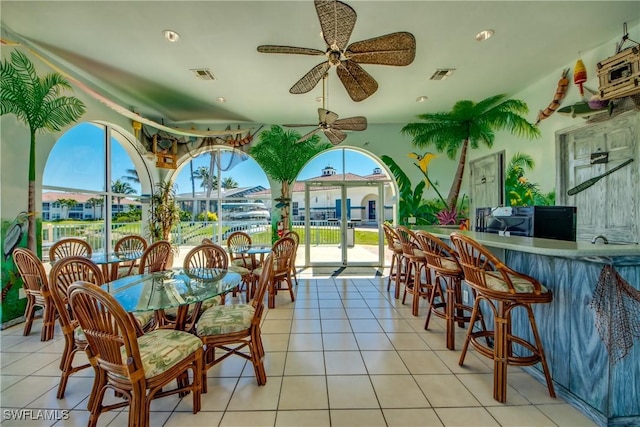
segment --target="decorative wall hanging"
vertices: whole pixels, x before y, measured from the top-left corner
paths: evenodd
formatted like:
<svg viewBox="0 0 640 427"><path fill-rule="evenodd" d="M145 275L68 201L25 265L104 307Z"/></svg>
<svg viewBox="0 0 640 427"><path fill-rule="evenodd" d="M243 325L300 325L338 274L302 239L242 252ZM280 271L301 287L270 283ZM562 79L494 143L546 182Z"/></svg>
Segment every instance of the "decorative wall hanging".
<svg viewBox="0 0 640 427"><path fill-rule="evenodd" d="M566 94L568 87L569 81L567 77L570 69L566 68L568 69L563 70L562 76L558 82L555 94L553 99L549 105L543 110L539 111L537 118L536 125L540 123L543 120L547 118L557 110L561 104Z"/></svg>
<svg viewBox="0 0 640 427"><path fill-rule="evenodd" d="M573 78L574 82L579 88L581 98L584 98L584 92L583 83L587 81L587 71L585 66L582 60L578 59L574 67L574 73Z"/></svg>
<svg viewBox="0 0 640 427"><path fill-rule="evenodd" d="M567 194L571 196L583 191L590 187L596 183L601 179L612 173L633 162L633 159L628 159L628 160L604 173L595 177L591 178L576 186L568 190Z"/></svg>

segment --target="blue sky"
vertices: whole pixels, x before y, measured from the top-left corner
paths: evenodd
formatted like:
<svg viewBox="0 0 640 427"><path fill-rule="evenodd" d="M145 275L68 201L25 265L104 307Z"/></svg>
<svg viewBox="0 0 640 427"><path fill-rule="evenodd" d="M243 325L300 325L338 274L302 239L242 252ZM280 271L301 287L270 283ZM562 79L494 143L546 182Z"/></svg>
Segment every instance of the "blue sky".
<svg viewBox="0 0 640 427"><path fill-rule="evenodd" d="M102 140L104 134L102 128L87 124L81 124L71 129L60 138L49 155L45 168L43 181L44 185L98 191L104 191L103 185L105 173L104 152ZM254 160L249 157L245 161L240 162L228 171L222 171L222 178L230 176L242 187L261 185L268 188L269 184L265 174ZM304 180L320 175L323 168L330 165L342 174L342 150L334 150L325 153L311 161L300 173L299 179ZM360 175L370 175L377 164L366 156L355 151L346 150L345 161L348 166L348 172ZM120 179L127 174L127 169L134 169L133 163L123 148L117 143L112 145L112 180ZM175 181L178 186L178 193L191 192L190 168L187 163L180 171ZM209 154L203 154L193 159L194 170L201 166L209 166ZM229 162L231 156L223 156L221 162L223 166ZM131 183L139 195L141 186ZM196 191L201 189L200 182L196 181Z"/></svg>

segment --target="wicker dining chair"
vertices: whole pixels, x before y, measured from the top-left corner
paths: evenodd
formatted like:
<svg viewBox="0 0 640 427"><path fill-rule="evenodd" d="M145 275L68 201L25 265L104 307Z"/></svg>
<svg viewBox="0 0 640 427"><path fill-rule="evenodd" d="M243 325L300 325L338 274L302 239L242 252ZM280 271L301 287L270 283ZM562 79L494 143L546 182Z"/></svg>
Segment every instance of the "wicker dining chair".
<svg viewBox="0 0 640 427"><path fill-rule="evenodd" d="M147 248L149 243L140 235L127 235L117 241L114 247L114 251L116 255L120 255L132 258L131 261L124 261L119 264L118 273L118 277L124 277L132 274L135 268L139 266L139 260L138 260Z"/></svg>
<svg viewBox="0 0 640 427"><path fill-rule="evenodd" d="M83 330L89 344L88 350L95 361L97 372L94 388L95 394L90 407L88 427L94 427L102 413L128 405L128 427L148 427L151 400L172 394L192 392L194 413L200 412L203 374L203 343L198 337L187 332L167 329L157 329L138 337L134 323L122 307L113 297L96 285L80 281L73 283L69 289L69 302L74 314ZM103 399L108 388L124 397L124 401L105 405ZM167 389L168 385L177 379L177 388Z"/></svg>
<svg viewBox="0 0 640 427"><path fill-rule="evenodd" d="M51 297L48 279L43 263L34 252L26 248L16 248L13 252L13 259L23 283L23 288L27 299L27 303L24 316L26 320L23 333L26 336L30 334L37 307L41 307L43 311L43 323L41 331L41 341L47 341L53 338L55 325L56 312L55 305Z"/></svg>
<svg viewBox="0 0 640 427"><path fill-rule="evenodd" d="M470 237L454 232L450 237L457 251L460 264L464 272L464 281L478 293L474 303L469 326L458 364L463 365L469 345L473 346L479 354L494 361L494 385L493 396L495 400L504 403L507 397L507 380L508 366L529 366L540 363L547 384L549 395L555 397L555 390L534 316L532 304L551 303L553 299L552 292L539 283L536 279L513 270L504 264L484 246ZM513 332L512 325L513 312L518 307L523 308L527 315L524 319L529 324L532 340L528 337L518 336ZM474 331L473 327L480 314L480 301L485 302L494 319L494 329Z"/></svg>
<svg viewBox="0 0 640 427"><path fill-rule="evenodd" d="M78 255L88 257L92 256L92 249L89 243L85 240L78 238L64 238L54 243L49 250L49 261L53 262L68 256Z"/></svg>
<svg viewBox="0 0 640 427"><path fill-rule="evenodd" d="M412 313L415 317L419 315L419 305L421 298L429 298L431 287L431 275L427 266L426 257L419 244L413 231L403 226L397 226L396 229L403 251L403 257L405 261L405 285L403 293L402 303L404 304L406 299L407 294L412 295ZM424 282L422 279L424 270Z"/></svg>
<svg viewBox="0 0 640 427"><path fill-rule="evenodd" d="M55 263L50 272L49 279L52 300L55 304L65 343L59 367L62 372L57 394L57 399L63 399L67 383L70 376L75 373L91 366L91 364L85 364L73 367L73 361L76 353L85 351L88 344L82 330L70 309L68 302L68 289L75 281L85 281L101 286L104 282L101 268L88 258L81 256L71 256L62 259ZM93 391L90 398L95 396Z"/></svg>
<svg viewBox="0 0 640 427"><path fill-rule="evenodd" d="M296 245L294 251L292 255L292 260L291 264L293 280L295 281L296 286L298 285L297 272L295 264L296 262L297 253L300 242L300 236L295 230L289 230L283 234L283 237L290 237L294 240Z"/></svg>
<svg viewBox="0 0 640 427"><path fill-rule="evenodd" d="M166 270L167 266L167 263L171 254L172 249L171 244L167 241L162 240L153 243L147 247L140 259L140 263L138 269L138 274L142 274Z"/></svg>
<svg viewBox="0 0 640 427"><path fill-rule="evenodd" d="M278 290L288 290L290 294L292 303L296 300L293 290L291 270L292 255L295 249L295 241L290 237L282 237L274 243L270 254L273 264L273 268L269 282L268 291L268 308L275 308L275 296ZM254 270L255 277L262 277L263 266ZM286 283L286 287L282 286Z"/></svg>
<svg viewBox="0 0 640 427"><path fill-rule="evenodd" d="M387 284L387 291L390 291L392 280L395 284L394 292L394 296L397 300L399 297L401 286L404 280L404 264L403 251L399 236L398 236L396 231L392 226L383 223L383 228L388 248L392 255L391 262Z"/></svg>
<svg viewBox="0 0 640 427"><path fill-rule="evenodd" d="M255 276L253 270L259 267L254 258L242 251L252 246L252 240L249 234L241 231L237 231L230 234L227 239L227 247L230 261L229 265L229 269L241 275L242 279L243 287L240 291L246 291L246 301L249 301L251 295L253 294L255 285ZM234 297L238 291L234 291L233 293Z"/></svg>
<svg viewBox="0 0 640 427"><path fill-rule="evenodd" d="M248 360L252 363L258 385L265 385L267 380L263 359L265 354L261 336L260 324L264 310L264 296L271 280L273 267L272 257L270 254L265 261L265 265L262 269L254 297L249 304L222 305L210 308L203 313L197 324L196 334L202 339L205 346L205 360L203 379L203 392L207 391L206 371L214 365L233 355L238 355ZM222 355L216 357L216 351L222 350Z"/></svg>
<svg viewBox="0 0 640 427"><path fill-rule="evenodd" d="M228 259L226 251L218 245L212 242L199 245L191 249L186 255L183 262L183 267L185 270L203 268L216 268L226 270L228 266ZM198 313L193 313L194 305L189 305L185 330L191 331L200 315L207 309L213 306L224 304L224 295L206 299L202 302ZM159 326L165 327L174 324L178 312L178 308L170 308L156 311L156 320Z"/></svg>

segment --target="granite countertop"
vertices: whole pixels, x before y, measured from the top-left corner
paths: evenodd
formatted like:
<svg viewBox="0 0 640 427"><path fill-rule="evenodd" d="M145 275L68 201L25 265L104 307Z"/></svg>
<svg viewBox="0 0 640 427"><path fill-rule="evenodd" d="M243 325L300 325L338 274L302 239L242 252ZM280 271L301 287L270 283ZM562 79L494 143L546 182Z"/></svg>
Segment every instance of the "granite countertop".
<svg viewBox="0 0 640 427"><path fill-rule="evenodd" d="M440 238L448 238L453 231L472 238L485 246L550 256L578 258L623 257L640 257L640 244L604 244L600 241L596 244L586 241L574 242L548 239L513 236L501 236L497 234L481 232L467 231L434 226L416 226L411 228L415 230L421 229L431 233Z"/></svg>

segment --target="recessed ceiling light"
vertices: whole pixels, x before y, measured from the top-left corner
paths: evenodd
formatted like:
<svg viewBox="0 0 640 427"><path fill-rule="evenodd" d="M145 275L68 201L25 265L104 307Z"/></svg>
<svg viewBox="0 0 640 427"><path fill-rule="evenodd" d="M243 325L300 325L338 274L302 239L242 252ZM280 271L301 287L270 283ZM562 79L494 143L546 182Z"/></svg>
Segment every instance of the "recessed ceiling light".
<svg viewBox="0 0 640 427"><path fill-rule="evenodd" d="M484 41L490 38L494 35L495 31L491 29L487 29L482 31L477 34L476 33L475 39L478 41Z"/></svg>
<svg viewBox="0 0 640 427"><path fill-rule="evenodd" d="M316 102L321 102L323 101L323 97L316 97Z"/></svg>
<svg viewBox="0 0 640 427"><path fill-rule="evenodd" d="M176 42L179 40L180 36L178 33L172 30L164 30L162 33L167 40L171 42Z"/></svg>
<svg viewBox="0 0 640 427"><path fill-rule="evenodd" d="M423 102L427 101L428 97L426 96L420 96L416 98L416 102Z"/></svg>
<svg viewBox="0 0 640 427"><path fill-rule="evenodd" d="M227 101L224 97L219 97L215 99L217 100L216 101L220 103L223 103Z"/></svg>

